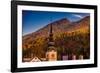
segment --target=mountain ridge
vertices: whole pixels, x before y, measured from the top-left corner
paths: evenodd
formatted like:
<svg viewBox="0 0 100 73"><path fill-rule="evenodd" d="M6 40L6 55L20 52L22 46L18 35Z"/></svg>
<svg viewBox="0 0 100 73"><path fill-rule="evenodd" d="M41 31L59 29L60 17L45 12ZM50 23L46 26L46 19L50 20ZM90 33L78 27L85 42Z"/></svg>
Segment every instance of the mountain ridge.
<svg viewBox="0 0 100 73"><path fill-rule="evenodd" d="M42 28L41 28L35 32L28 34L24 36L23 35L23 40L27 37L28 38L33 37L34 38L38 36L44 36L45 37L46 36L47 37L49 33L47 32L49 32L49 28L50 24L54 24L52 25L53 27L53 33L66 32L68 32L75 31L75 30L83 28L84 30L84 28L89 29L90 17L91 16L87 16L82 19L76 22L72 22L70 21L66 18L60 19L62 20L55 21L47 25Z"/></svg>

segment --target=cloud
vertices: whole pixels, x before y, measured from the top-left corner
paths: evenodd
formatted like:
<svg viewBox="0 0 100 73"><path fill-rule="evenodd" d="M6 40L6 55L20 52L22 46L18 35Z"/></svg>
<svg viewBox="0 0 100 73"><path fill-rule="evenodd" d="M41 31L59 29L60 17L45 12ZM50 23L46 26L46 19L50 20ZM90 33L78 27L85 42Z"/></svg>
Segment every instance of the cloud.
<svg viewBox="0 0 100 73"><path fill-rule="evenodd" d="M73 14L73 16L80 18L83 18L83 16L77 14Z"/></svg>

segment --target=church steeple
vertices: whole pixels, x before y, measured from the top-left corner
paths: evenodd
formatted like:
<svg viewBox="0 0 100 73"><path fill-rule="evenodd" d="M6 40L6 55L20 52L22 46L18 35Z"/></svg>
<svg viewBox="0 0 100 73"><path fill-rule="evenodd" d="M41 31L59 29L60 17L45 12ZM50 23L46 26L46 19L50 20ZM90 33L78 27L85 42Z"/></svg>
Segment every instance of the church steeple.
<svg viewBox="0 0 100 73"><path fill-rule="evenodd" d="M54 46L53 34L52 29L52 24L50 24L49 35L48 47L49 46Z"/></svg>
<svg viewBox="0 0 100 73"><path fill-rule="evenodd" d="M52 24L50 24L50 30L49 37L49 41L53 41L53 37L52 28Z"/></svg>
<svg viewBox="0 0 100 73"><path fill-rule="evenodd" d="M47 61L56 61L57 59L57 51L54 45L53 34L53 29L52 24L53 23L49 24L49 33L48 42L48 46L46 54L46 57Z"/></svg>

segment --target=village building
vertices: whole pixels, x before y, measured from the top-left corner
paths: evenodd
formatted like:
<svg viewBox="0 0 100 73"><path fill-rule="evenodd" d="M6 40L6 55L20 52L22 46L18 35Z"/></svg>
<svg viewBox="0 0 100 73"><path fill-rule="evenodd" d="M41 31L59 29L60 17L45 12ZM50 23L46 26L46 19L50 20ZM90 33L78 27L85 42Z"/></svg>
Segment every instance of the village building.
<svg viewBox="0 0 100 73"><path fill-rule="evenodd" d="M30 62L41 62L41 58L40 60L39 58L35 56Z"/></svg>
<svg viewBox="0 0 100 73"><path fill-rule="evenodd" d="M79 59L82 60L83 59L83 55L79 55Z"/></svg>

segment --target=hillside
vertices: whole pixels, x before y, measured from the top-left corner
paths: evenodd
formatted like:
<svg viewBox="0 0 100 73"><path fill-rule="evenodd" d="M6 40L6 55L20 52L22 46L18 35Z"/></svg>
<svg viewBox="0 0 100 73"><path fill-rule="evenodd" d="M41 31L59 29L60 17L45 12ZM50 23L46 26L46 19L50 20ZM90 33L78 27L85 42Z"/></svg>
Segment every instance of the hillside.
<svg viewBox="0 0 100 73"><path fill-rule="evenodd" d="M45 51L47 48L49 33L50 24L52 24L53 30L53 34L55 45L60 53L58 54L61 55L61 54L64 50L68 50L65 48L69 48L73 50L73 49L76 50L73 48L78 48L79 51L80 47L82 48L86 48L84 49L88 50L88 56L89 54L89 42L90 44L89 38L90 18L88 15L87 17L85 17L82 19L76 22L70 22L68 19L64 18L60 20L53 22L45 26L37 31L27 35L23 36L23 45L22 43L23 47L23 51L25 51L23 52L28 51L33 53L34 51L34 55L36 55L40 57L44 57L45 55ZM25 54L24 52L24 54L23 57ZM28 55L28 52L27 53ZM59 58L60 60L60 57Z"/></svg>

